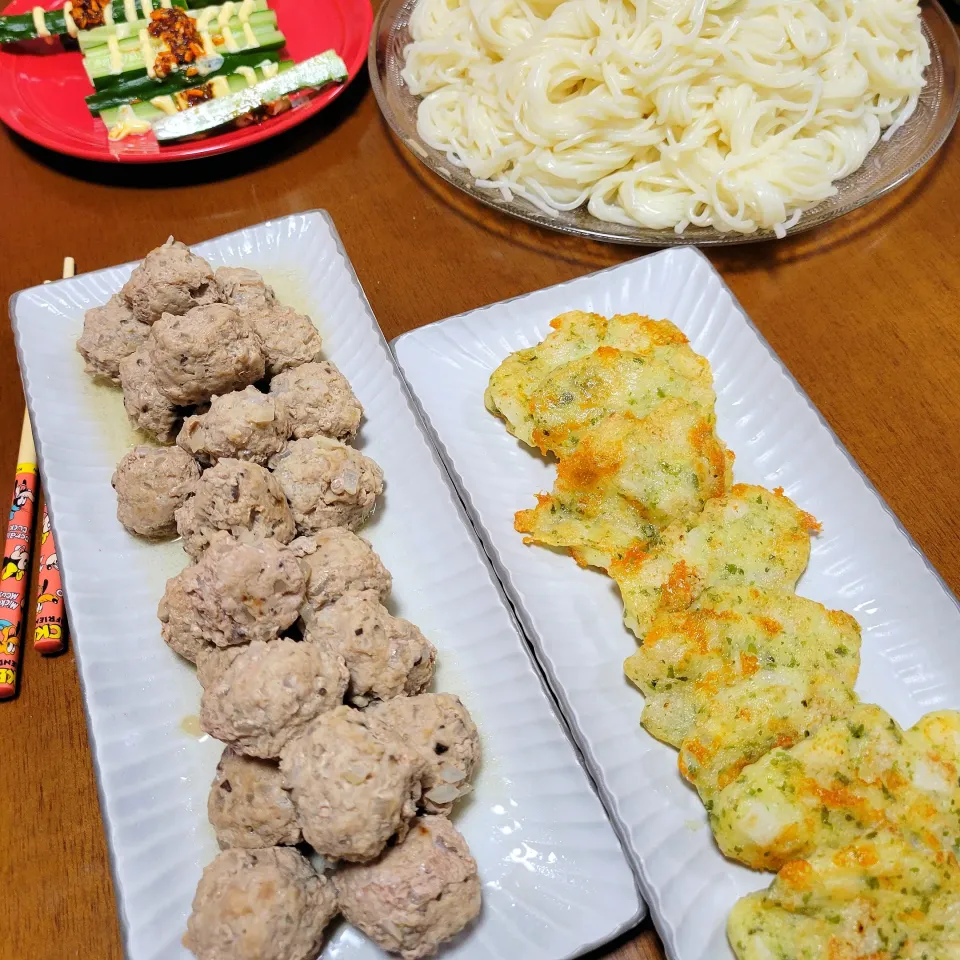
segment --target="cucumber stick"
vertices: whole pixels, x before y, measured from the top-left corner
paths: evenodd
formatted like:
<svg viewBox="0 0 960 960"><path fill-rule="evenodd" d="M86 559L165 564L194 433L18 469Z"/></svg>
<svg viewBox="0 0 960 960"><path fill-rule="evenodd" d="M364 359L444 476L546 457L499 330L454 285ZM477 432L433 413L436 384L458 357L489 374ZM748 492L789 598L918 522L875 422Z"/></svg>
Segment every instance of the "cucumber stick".
<svg viewBox="0 0 960 960"><path fill-rule="evenodd" d="M140 31L148 26L149 20L141 18L133 21L117 21L111 25L105 25L81 32L78 37L79 49L86 55L94 52L95 48L106 46L109 36L115 36L119 39L138 36ZM222 8L221 4L208 7L211 12L208 30L216 34L217 18ZM255 0L252 12L259 13L268 10L267 0ZM172 0L173 5L182 7L186 4L186 0ZM186 10L195 20L200 12L196 10ZM231 17L231 24L237 18Z"/></svg>
<svg viewBox="0 0 960 960"><path fill-rule="evenodd" d="M174 94L163 97L166 102L166 109L150 101L139 101L129 104L129 108L137 119L152 122L168 114L172 111L176 112L189 106ZM223 76L223 88L218 84L212 92L212 97L221 96L239 91L250 85L250 78L237 73ZM104 109L99 115L109 129L123 122L124 107L122 105ZM295 65L292 59L278 62L278 72L285 72ZM254 67L255 82L259 82L267 78L262 69ZM184 91L178 91L181 98ZM160 100L159 96L153 100Z"/></svg>
<svg viewBox="0 0 960 960"><path fill-rule="evenodd" d="M138 44L134 49L121 50L84 59L84 67L96 90L102 90L115 84L122 83L147 75L146 62ZM269 22L258 26L250 23L255 43L251 45L242 28L233 33L239 49L235 51L228 51L223 44L215 48L222 57L231 52L238 53L253 50L277 50L286 42L283 34L277 30L275 24ZM151 46L155 58L160 51L160 45L152 41Z"/></svg>
<svg viewBox="0 0 960 960"><path fill-rule="evenodd" d="M24 14L0 16L0 44L17 42L34 39L42 35L37 29L37 25L32 11ZM113 0L110 5L113 21L118 24L124 22L131 9L136 9L135 18L142 17L142 2L155 9L165 6L177 6L182 8L210 6L219 0L167 0L162 5L160 0L135 0L136 6L132 8L122 0ZM70 33L64 13L63 4L58 9L44 12L42 19L45 31L51 36L65 35ZM78 0L74 0L74 6L79 7ZM80 36L85 32L78 28Z"/></svg>
<svg viewBox="0 0 960 960"><path fill-rule="evenodd" d="M230 74L242 67L255 67L266 61L273 63L279 62L280 57L277 51L254 50L224 57L223 66L204 77L188 76L183 72L172 73L162 80L152 79L144 75L125 83L116 84L85 97L90 112L96 114L103 110L136 100L148 100L156 96L171 95L180 90L195 87L214 76Z"/></svg>

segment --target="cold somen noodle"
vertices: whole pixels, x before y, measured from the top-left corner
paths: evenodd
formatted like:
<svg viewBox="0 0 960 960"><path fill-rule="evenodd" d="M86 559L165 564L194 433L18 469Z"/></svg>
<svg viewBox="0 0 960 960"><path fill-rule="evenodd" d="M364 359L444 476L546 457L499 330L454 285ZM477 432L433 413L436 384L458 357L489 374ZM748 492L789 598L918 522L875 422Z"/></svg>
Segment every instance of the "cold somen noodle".
<svg viewBox="0 0 960 960"><path fill-rule="evenodd" d="M417 125L423 140L469 170L480 186L522 196L549 214L583 205L604 221L681 231L690 224L746 233L770 227L782 235L805 210L835 193L834 182L858 169L884 129L904 122L916 106L929 56L916 0L469 0L420 0L412 15L403 76L412 93L422 96Z"/></svg>

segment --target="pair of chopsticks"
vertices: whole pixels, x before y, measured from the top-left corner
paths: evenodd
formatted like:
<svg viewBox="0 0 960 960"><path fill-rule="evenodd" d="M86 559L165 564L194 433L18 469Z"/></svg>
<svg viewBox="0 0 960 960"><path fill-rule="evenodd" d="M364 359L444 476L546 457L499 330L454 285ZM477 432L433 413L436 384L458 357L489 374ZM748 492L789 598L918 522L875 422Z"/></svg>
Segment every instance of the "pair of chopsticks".
<svg viewBox="0 0 960 960"><path fill-rule="evenodd" d="M22 652L22 632L26 624L26 603L30 574L35 512L39 485L37 457L29 411L25 411L18 455L15 481L0 576L0 700L15 696ZM39 549L34 647L41 654L61 653L65 645L65 620L63 610L63 593L57 555L48 513L44 504ZM69 257L64 259L63 278L75 275L75 261Z"/></svg>

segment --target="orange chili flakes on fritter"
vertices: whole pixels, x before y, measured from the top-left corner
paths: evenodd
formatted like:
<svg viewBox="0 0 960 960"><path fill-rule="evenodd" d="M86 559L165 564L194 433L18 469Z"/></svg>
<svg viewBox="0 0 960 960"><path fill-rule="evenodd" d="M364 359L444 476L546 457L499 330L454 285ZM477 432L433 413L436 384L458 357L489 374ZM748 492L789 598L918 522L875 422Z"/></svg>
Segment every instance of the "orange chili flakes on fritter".
<svg viewBox="0 0 960 960"><path fill-rule="evenodd" d="M78 28L82 30L88 30L105 24L104 7L113 0L74 0L73 6L71 10L71 17Z"/></svg>
<svg viewBox="0 0 960 960"><path fill-rule="evenodd" d="M154 66L157 76L164 77L181 66L193 63L204 55L204 48L194 20L185 11L178 7L155 9L150 16L150 22L147 28L150 35L166 46L157 56Z"/></svg>

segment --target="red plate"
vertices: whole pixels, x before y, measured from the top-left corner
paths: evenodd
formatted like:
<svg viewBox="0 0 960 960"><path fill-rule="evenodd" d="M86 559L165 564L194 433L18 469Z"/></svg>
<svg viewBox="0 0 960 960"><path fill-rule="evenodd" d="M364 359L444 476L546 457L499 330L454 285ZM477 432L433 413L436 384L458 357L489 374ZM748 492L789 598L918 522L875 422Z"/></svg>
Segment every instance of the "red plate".
<svg viewBox="0 0 960 960"><path fill-rule="evenodd" d="M92 92L78 51L65 51L58 41L50 46L40 41L0 48L0 119L18 133L40 145L67 155L96 160L130 162L153 162L189 159L227 152L264 140L303 122L336 98L360 70L365 60L372 23L371 0L270 0L270 6L277 11L279 28L288 39L282 55L297 62L332 48L342 57L350 74L346 83L329 87L294 109L254 125L186 143L156 147L152 137L130 137L111 148L103 124L89 114L83 98ZM6 14L29 12L34 4L27 0L15 0L2 11ZM49 9L62 5L63 0L48 5Z"/></svg>

